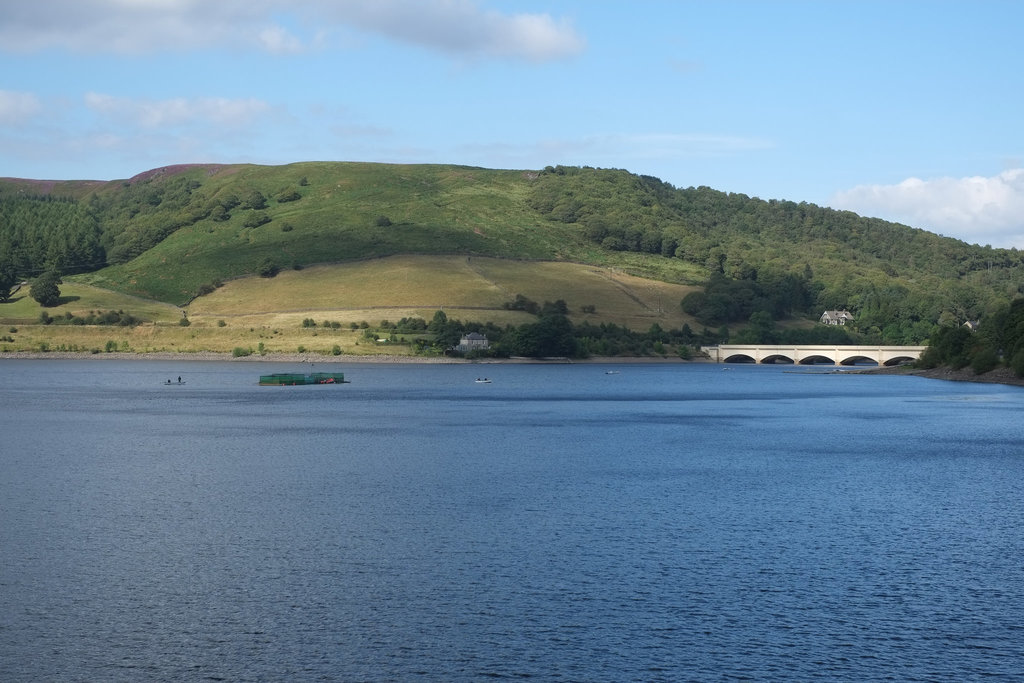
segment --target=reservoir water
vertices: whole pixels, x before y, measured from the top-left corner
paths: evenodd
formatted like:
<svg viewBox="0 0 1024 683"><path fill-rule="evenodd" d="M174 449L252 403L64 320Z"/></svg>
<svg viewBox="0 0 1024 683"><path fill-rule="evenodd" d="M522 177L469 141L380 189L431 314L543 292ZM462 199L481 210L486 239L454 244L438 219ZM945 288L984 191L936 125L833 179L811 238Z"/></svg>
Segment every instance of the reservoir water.
<svg viewBox="0 0 1024 683"><path fill-rule="evenodd" d="M331 365L345 371L351 385L260 388L257 375L297 369L294 364L101 360L0 360L0 681L470 681L530 678L547 681L1018 681L1024 673L1024 389L891 376L810 373L797 368L701 365Z"/></svg>

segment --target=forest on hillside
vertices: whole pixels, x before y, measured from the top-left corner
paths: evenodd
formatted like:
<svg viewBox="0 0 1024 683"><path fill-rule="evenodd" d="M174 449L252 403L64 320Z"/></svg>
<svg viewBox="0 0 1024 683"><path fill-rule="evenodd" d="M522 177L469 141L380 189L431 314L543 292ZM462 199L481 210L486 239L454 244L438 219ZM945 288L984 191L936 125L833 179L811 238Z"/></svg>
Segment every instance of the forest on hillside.
<svg viewBox="0 0 1024 683"><path fill-rule="evenodd" d="M929 347L918 362L919 367L930 368L944 366L956 369L971 367L976 374L983 374L1001 366L1010 367L1018 377L1024 377L1024 298L1020 298L996 310L979 324L976 332L966 326L944 327L937 330L930 341Z"/></svg>
<svg viewBox="0 0 1024 683"><path fill-rule="evenodd" d="M655 254L702 264L710 275L703 294L691 295L683 307L706 325L745 323L756 313L765 313L777 320L796 314L814 315L824 310L850 309L856 320L850 329L887 343L918 343L937 328L983 317L1024 292L1024 252L973 245L898 224L805 203L760 199L703 187L678 189L653 177L583 168L547 167L529 197L531 205L550 220L577 224L588 239L606 249Z"/></svg>

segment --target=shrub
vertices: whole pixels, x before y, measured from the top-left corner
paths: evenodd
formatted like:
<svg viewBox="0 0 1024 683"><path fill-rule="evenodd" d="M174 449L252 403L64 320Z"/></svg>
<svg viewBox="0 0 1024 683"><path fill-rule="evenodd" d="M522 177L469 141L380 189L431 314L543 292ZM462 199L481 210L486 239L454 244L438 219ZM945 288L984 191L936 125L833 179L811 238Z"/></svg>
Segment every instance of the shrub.
<svg viewBox="0 0 1024 683"><path fill-rule="evenodd" d="M332 355L337 356L341 355L342 351L339 345L334 345L332 348Z"/></svg>
<svg viewBox="0 0 1024 683"><path fill-rule="evenodd" d="M192 324L191 323L186 316L183 316L179 321L179 326L186 327L190 326Z"/></svg>
<svg viewBox="0 0 1024 683"><path fill-rule="evenodd" d="M256 273L261 277L268 278L274 277L279 273L280 269L278 265L268 256L259 266Z"/></svg>
<svg viewBox="0 0 1024 683"><path fill-rule="evenodd" d="M252 190L248 195L245 201L241 204L241 208L245 208L257 210L267 208L266 198L258 190Z"/></svg>
<svg viewBox="0 0 1024 683"><path fill-rule="evenodd" d="M281 225L281 228L282 232L289 232L293 230L293 227L291 223L286 222Z"/></svg>
<svg viewBox="0 0 1024 683"><path fill-rule="evenodd" d="M252 354L252 348L235 347L232 352L233 357L244 357L248 356Z"/></svg>
<svg viewBox="0 0 1024 683"><path fill-rule="evenodd" d="M271 218L266 213L260 212L253 212L244 219L243 227L250 228L258 227L267 223L271 222Z"/></svg>
<svg viewBox="0 0 1024 683"><path fill-rule="evenodd" d="M382 215L375 218L375 225L378 227L388 227L392 225L392 221L386 216Z"/></svg>
<svg viewBox="0 0 1024 683"><path fill-rule="evenodd" d="M223 320L218 320L217 325L219 327L224 327L226 326L226 322Z"/></svg>

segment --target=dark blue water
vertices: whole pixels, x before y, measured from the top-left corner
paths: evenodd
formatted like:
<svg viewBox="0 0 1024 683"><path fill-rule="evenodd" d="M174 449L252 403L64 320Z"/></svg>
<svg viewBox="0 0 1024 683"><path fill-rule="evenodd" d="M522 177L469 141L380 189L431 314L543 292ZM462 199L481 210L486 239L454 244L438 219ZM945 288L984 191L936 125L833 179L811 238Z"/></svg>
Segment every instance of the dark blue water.
<svg viewBox="0 0 1024 683"><path fill-rule="evenodd" d="M253 363L83 361L0 361L0 681L198 681L202 680L477 681L495 678L586 681L847 680L945 681L1019 680L1024 671L1024 389L896 377L786 373L779 368L655 365L349 366L347 386L258 387L257 375L296 367ZM180 374L185 386L162 386Z"/></svg>

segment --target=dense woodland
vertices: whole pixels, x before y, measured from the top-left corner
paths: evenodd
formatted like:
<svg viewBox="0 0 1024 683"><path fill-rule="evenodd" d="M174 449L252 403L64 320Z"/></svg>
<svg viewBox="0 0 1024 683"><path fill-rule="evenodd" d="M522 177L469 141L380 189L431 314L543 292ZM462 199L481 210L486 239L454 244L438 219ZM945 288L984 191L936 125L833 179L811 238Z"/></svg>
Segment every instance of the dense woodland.
<svg viewBox="0 0 1024 683"><path fill-rule="evenodd" d="M1019 298L995 311L981 322L975 333L965 326L945 327L938 329L931 339L929 347L920 360L919 365L926 368L947 366L958 369L970 366L979 375L1001 366L1010 367L1018 377L1024 377L1024 299Z"/></svg>
<svg viewBox="0 0 1024 683"><path fill-rule="evenodd" d="M753 313L764 312L777 321L792 315L814 315L828 309L848 309L855 314L854 332L888 343L919 343L939 326L981 318L1024 292L1024 255L1020 251L970 245L921 230L804 203L759 199L704 187L679 189L654 178L617 171L548 167L530 197L531 205L551 220L578 224L587 238L607 249L658 254L703 265L710 275L703 294L691 295L682 306L708 326L749 321Z"/></svg>
<svg viewBox="0 0 1024 683"><path fill-rule="evenodd" d="M704 187L676 188L655 178L612 169L549 167L536 173L454 167L321 164L298 164L284 167L186 167L148 172L128 181L35 185L30 181L0 181L0 300L21 280L95 272L99 284L180 305L234 276L274 273L283 268L401 253L462 253L518 258L610 263L618 254L668 278L690 277L704 288L678 303L684 310L723 339L728 333L747 341L839 340L920 343L940 329L995 316L1024 292L1024 253L968 244L921 230L804 203L759 199ZM821 328L796 332L779 323L794 319L816 319L824 309L849 309L855 322L843 331Z"/></svg>

